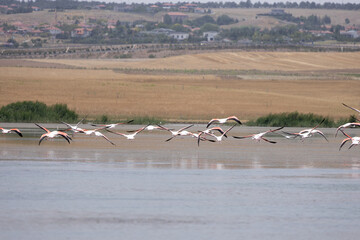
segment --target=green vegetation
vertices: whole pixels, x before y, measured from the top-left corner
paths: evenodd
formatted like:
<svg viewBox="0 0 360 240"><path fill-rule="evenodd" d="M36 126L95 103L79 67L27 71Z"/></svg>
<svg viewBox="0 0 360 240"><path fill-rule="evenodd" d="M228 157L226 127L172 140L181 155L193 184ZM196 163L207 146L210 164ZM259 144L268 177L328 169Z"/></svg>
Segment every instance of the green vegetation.
<svg viewBox="0 0 360 240"><path fill-rule="evenodd" d="M98 117L93 121L96 123L103 123L101 124L110 123L123 122L125 123L131 120L133 120L130 124L140 125L151 124L158 124L166 122L163 119L149 116L141 116L131 117L115 118L111 118L107 115L100 115L102 116Z"/></svg>
<svg viewBox="0 0 360 240"><path fill-rule="evenodd" d="M315 126L320 123L324 119L325 119L321 126L322 127L336 127L347 122L353 122L357 120L353 115L346 119L340 119L339 121L335 121L331 118L318 115L312 113L304 114L296 112L289 113L269 114L260 118L247 122L246 125L251 126L269 126L273 127L275 126L298 127L308 127Z"/></svg>
<svg viewBox="0 0 360 240"><path fill-rule="evenodd" d="M56 104L51 106L47 106L46 104L36 101L37 102L27 101L12 103L2 107L0 110L0 121L3 122L46 122L71 121L75 121L78 119L78 115L73 111L69 110L66 104Z"/></svg>

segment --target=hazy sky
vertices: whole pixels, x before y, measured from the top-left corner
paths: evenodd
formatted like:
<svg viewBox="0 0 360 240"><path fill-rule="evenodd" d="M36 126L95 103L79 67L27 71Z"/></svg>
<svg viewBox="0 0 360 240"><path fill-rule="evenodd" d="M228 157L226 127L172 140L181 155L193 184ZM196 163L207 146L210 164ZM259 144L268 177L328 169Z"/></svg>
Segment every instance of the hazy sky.
<svg viewBox="0 0 360 240"><path fill-rule="evenodd" d="M167 2L176 3L179 2L229 2L236 2L247 1L245 0L231 0L227 1L223 0L224 1L210 0L98 0L96 1L107 2L115 2L120 3L124 2L129 3L135 2L136 3L146 3ZM288 1L291 2L297 2L306 1L318 3L330 2L339 3L360 3L360 0L251 0L252 3L259 2L257 1L264 2L272 3L275 2L284 2L284 3Z"/></svg>

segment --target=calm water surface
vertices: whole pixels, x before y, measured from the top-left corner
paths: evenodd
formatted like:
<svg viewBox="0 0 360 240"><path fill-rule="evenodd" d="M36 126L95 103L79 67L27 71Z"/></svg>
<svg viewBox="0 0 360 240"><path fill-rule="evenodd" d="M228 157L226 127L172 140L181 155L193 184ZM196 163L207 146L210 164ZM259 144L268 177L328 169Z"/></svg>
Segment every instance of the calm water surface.
<svg viewBox="0 0 360 240"><path fill-rule="evenodd" d="M198 148L195 138L176 138L169 142L164 141L170 136L165 132L147 132L138 135L134 141L127 141L119 136L106 134L117 146L112 146L102 138L77 135L69 146L63 139L45 141L38 147L38 139L41 132L25 124L24 138L10 135L0 135L0 239L289 239L358 239L360 232L360 149L355 147L347 151L347 146L338 152L343 136L334 137L335 129L322 129L329 139L329 143L320 137L299 141L290 141L273 134L268 138L279 142L274 144L229 138L220 143L202 142ZM264 128L236 127L228 135L242 135L268 130ZM126 126L116 130L121 131L138 128L137 126ZM347 131L354 135L359 135L359 129Z"/></svg>

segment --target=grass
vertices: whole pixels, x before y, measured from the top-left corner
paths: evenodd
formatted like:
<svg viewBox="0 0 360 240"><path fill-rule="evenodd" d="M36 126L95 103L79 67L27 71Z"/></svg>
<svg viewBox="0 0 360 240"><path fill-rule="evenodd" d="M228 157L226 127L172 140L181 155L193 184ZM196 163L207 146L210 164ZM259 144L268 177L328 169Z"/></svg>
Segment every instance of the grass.
<svg viewBox="0 0 360 240"><path fill-rule="evenodd" d="M74 121L78 119L78 115L73 111L68 109L67 104L57 104L49 106L41 102L24 101L22 102L18 102L12 103L2 107L0 110L0 121L3 122L57 122L61 120L64 121Z"/></svg>
<svg viewBox="0 0 360 240"><path fill-rule="evenodd" d="M107 115L99 115L101 116L97 116L94 121L96 123L100 123L104 124L109 123L116 123L121 122L126 123L130 121L132 121L128 124L142 125L151 124L158 124L167 122L163 119L155 117L147 116L138 116L132 117L130 116L118 118L109 116Z"/></svg>
<svg viewBox="0 0 360 240"><path fill-rule="evenodd" d="M352 122L356 121L354 114L345 119L340 119L337 121L335 121L331 118L327 116L318 115L311 113L304 114L296 112L291 112L289 113L269 114L265 116L255 119L257 120L248 121L245 125L252 126L268 126L273 127L277 126L296 127L306 127L315 126L319 124L323 120L325 121L321 125L321 127L336 127L343 124L347 122Z"/></svg>

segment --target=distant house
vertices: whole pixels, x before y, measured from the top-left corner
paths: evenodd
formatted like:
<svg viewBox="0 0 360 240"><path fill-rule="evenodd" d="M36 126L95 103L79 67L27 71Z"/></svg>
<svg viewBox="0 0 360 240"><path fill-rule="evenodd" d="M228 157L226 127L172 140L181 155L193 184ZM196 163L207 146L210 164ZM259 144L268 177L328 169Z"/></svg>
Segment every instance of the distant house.
<svg viewBox="0 0 360 240"><path fill-rule="evenodd" d="M177 5L170 3L164 3L163 5L162 3L162 8L165 9L170 9L175 7Z"/></svg>
<svg viewBox="0 0 360 240"><path fill-rule="evenodd" d="M202 14L206 12L207 11L203 8L195 8L194 11L194 13L198 13Z"/></svg>
<svg viewBox="0 0 360 240"><path fill-rule="evenodd" d="M215 38L218 34L218 32L212 31L207 31L209 32L205 32L204 31L203 36L205 39L206 37L208 42L212 42L216 39Z"/></svg>
<svg viewBox="0 0 360 240"><path fill-rule="evenodd" d="M58 28L53 26L51 26L45 29L47 31L52 35L57 35L62 33L61 29Z"/></svg>
<svg viewBox="0 0 360 240"><path fill-rule="evenodd" d="M172 32L174 33L170 33L169 36L175 39L180 41L185 40L189 38L189 33L181 32Z"/></svg>
<svg viewBox="0 0 360 240"><path fill-rule="evenodd" d="M32 11L41 11L41 8L34 6L30 7L32 8Z"/></svg>
<svg viewBox="0 0 360 240"><path fill-rule="evenodd" d="M182 22L188 19L188 15L180 12L170 12L168 13L167 13L170 17L173 23L178 22Z"/></svg>
<svg viewBox="0 0 360 240"><path fill-rule="evenodd" d="M188 12L191 10L187 7L185 6L181 6L177 9L180 11L184 12Z"/></svg>
<svg viewBox="0 0 360 240"><path fill-rule="evenodd" d="M72 31L71 32L71 37L76 38L82 38L89 37L91 35L92 29L86 28L77 28Z"/></svg>
<svg viewBox="0 0 360 240"><path fill-rule="evenodd" d="M340 34L346 36L350 37L355 39L356 38L360 37L360 32L359 32L355 30L351 30L349 31L340 31Z"/></svg>

